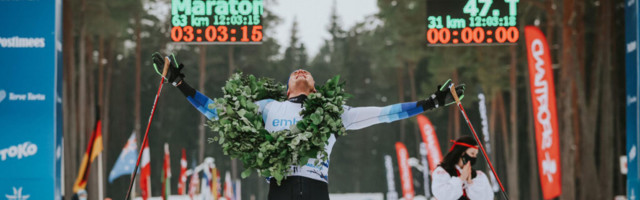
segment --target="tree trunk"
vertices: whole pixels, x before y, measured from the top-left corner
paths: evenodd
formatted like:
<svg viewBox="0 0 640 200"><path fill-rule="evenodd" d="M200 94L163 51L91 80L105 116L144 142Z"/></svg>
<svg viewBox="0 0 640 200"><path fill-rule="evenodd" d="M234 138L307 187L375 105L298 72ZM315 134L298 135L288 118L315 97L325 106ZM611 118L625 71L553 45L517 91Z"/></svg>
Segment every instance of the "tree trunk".
<svg viewBox="0 0 640 200"><path fill-rule="evenodd" d="M404 102L404 72L404 65L399 65L396 69L396 73L398 92L398 102ZM405 140L405 127L406 121L401 119L400 124L400 140L398 141L404 142Z"/></svg>
<svg viewBox="0 0 640 200"><path fill-rule="evenodd" d="M201 47L200 45L200 52L199 75L199 82L198 86L199 90L201 93L205 93L206 71L206 46L202 45ZM205 130L206 120L204 115L200 115L200 122L198 128L199 139L198 154L198 163L202 163L204 158L206 141L205 136Z"/></svg>
<svg viewBox="0 0 640 200"><path fill-rule="evenodd" d="M509 184L509 196L515 199L519 199L519 184L518 180L519 176L518 157L519 156L518 149L518 138L517 113L517 50L515 44L510 47L511 62L510 81L510 115L511 133L509 139L510 149L509 147L510 154L509 152L508 165L509 167L507 168Z"/></svg>
<svg viewBox="0 0 640 200"><path fill-rule="evenodd" d="M454 126L454 136L456 139L460 137L461 135L460 113L455 107L456 106L450 106L452 107L451 109L453 113L454 119L453 118ZM453 83L458 83L459 81L458 70L456 67L453 71L452 79Z"/></svg>
<svg viewBox="0 0 640 200"><path fill-rule="evenodd" d="M73 185L76 176L75 173L77 164L76 160L77 150L77 133L75 115L76 117L76 109L75 80L74 31L73 9L71 0L63 0L63 31L63 58L63 82L64 87L63 96L63 116L64 130L63 137L64 155L63 164L64 168L61 175L64 179L63 187L64 189L63 194L67 200L73 195Z"/></svg>
<svg viewBox="0 0 640 200"><path fill-rule="evenodd" d="M133 113L134 119L134 131L138 140L138 141L142 142L141 133L141 125L140 114L141 104L140 100L141 84L141 17L138 12L135 19L135 39L136 43L135 56L136 54L135 63L135 74L134 81L135 79L134 102L134 109ZM142 145L139 146L142 147Z"/></svg>
<svg viewBox="0 0 640 200"><path fill-rule="evenodd" d="M409 61L408 64L408 68L407 68L410 84L411 96L411 100L409 101L417 101L417 97L415 75L415 70L417 63L413 61ZM414 135L415 146L419 148L421 141L422 143L421 136L419 133L419 125L416 123L412 123L413 125L413 130L414 128L412 135ZM416 152L414 152L418 155L420 155L419 153L420 149L416 148Z"/></svg>
<svg viewBox="0 0 640 200"><path fill-rule="evenodd" d="M535 121L534 117L532 99L530 92L526 92L527 96L527 141L528 153L530 168L529 174L530 176L529 191L530 189L530 199L541 199L540 195L541 191L540 186L540 176L538 167L536 135L535 131L534 122ZM530 82L528 78L526 78L526 87L531 89Z"/></svg>
<svg viewBox="0 0 640 200"><path fill-rule="evenodd" d="M603 59L603 64L601 67L603 71L602 86L604 88L601 95L602 99L600 105L602 114L600 117L601 121L600 126L601 130L598 139L600 148L599 164L598 169L601 187L599 191L601 199L611 199L614 195L613 187L614 163L618 162L618 157L614 153L614 138L615 129L614 128L614 118L617 118L614 112L613 102L617 101L613 98L612 71L612 55L616 55L616 49L611 41L612 36L611 32L613 23L612 16L612 1L603 1L600 7L601 11L601 17L599 21L601 37L603 41L603 47L610 47L608 48L600 48Z"/></svg>
<svg viewBox="0 0 640 200"><path fill-rule="evenodd" d="M228 51L228 59L229 64L228 69L229 73L229 77L234 73L236 68L234 60L234 46L230 45L229 44Z"/></svg>
<svg viewBox="0 0 640 200"><path fill-rule="evenodd" d="M570 20L573 16L574 4L574 0L563 0L562 45L562 64L559 75L558 97L561 101L558 107L559 112L563 116L558 116L560 128L560 144L562 160L561 162L562 186L562 192L560 199L572 200L576 198L576 192L575 188L576 182L575 175L575 149L573 123L572 119L574 113L572 107L573 100L572 93L572 88L574 83L575 69L573 66L574 60L572 58L573 45L572 24Z"/></svg>

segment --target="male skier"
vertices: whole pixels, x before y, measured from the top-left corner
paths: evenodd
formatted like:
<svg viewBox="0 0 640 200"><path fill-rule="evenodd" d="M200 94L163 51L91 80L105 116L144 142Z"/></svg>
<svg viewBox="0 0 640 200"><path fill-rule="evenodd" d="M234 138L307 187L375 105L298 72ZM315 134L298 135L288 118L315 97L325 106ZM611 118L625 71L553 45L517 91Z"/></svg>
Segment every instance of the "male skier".
<svg viewBox="0 0 640 200"><path fill-rule="evenodd" d="M356 130L380 123L387 123L411 117L428 110L448 105L454 102L449 89L451 84L448 80L442 87L438 87L435 93L426 99L415 102L400 103L381 107L354 107L344 106L344 112L341 117L345 130ZM259 111L263 117L266 131L273 132L288 129L296 122L302 120L302 116L298 113L303 109L302 104L310 93L316 92L314 85L315 81L308 71L300 69L290 74L288 83L287 100L282 102L271 99L266 99L255 102L259 107ZM329 200L328 182L329 159L318 166L314 164L316 159L311 158L306 165L298 166L291 166L291 172L278 186L275 181L270 181L269 200L291 200L295 199L316 200ZM218 117L216 110L209 107L214 101L191 87L184 80L185 76L181 71L183 65L177 63L175 57L171 54L169 68L166 78L184 94L190 103L210 120L214 120ZM324 149L329 157L332 149L337 137L333 133ZM153 59L155 66L164 66L165 59L155 53ZM464 85L455 87L458 96L463 97Z"/></svg>

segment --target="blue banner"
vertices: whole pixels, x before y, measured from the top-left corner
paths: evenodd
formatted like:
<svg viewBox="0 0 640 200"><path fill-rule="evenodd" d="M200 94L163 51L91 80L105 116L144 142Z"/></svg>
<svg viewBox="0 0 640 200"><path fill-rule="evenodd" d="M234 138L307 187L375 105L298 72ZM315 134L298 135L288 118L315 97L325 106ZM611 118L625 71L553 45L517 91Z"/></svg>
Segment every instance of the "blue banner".
<svg viewBox="0 0 640 200"><path fill-rule="evenodd" d="M626 149L628 166L627 183L627 199L636 199L640 190L639 184L640 178L640 172L638 156L640 145L639 137L640 131L638 126L639 122L639 112L640 108L638 102L639 85L638 78L638 56L640 56L638 49L638 6L637 1L625 1L625 49L626 54L625 58L626 68L625 72L626 78Z"/></svg>
<svg viewBox="0 0 640 200"><path fill-rule="evenodd" d="M61 78L61 0L34 1L30 0L14 0L10 1L0 1L0 36L0 68L3 72L0 81L0 127L2 127L0 137L0 197L19 200L26 199L60 199L62 149Z"/></svg>

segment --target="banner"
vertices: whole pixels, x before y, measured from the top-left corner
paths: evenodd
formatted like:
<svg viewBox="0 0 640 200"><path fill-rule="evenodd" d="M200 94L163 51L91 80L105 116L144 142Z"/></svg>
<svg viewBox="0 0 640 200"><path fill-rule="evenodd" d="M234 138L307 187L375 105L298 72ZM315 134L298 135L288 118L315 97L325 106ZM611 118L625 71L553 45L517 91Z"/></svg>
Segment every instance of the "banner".
<svg viewBox="0 0 640 200"><path fill-rule="evenodd" d="M544 199L553 199L561 194L560 158L559 147L559 139L557 117L555 91L550 51L544 34L535 26L525 26L525 34L529 67L529 78L535 126L539 175Z"/></svg>
<svg viewBox="0 0 640 200"><path fill-rule="evenodd" d="M421 132L423 143L425 143L426 147L429 164L429 168L431 171L435 169L442 159L443 158L438 139L436 135L432 124L426 116L422 115L418 115L417 118L418 123Z"/></svg>
<svg viewBox="0 0 640 200"><path fill-rule="evenodd" d="M102 136L101 132L102 128L100 120L97 120L96 125L93 132L91 137L87 145L87 149L85 153L82 158L77 177L73 187L73 192L76 193L80 190L85 190L88 179L89 173L89 169L91 168L91 164L95 159L101 153L103 149Z"/></svg>
<svg viewBox="0 0 640 200"><path fill-rule="evenodd" d="M387 185L387 190L386 199L389 200L396 200L398 199L398 195L395 189L394 173L392 164L392 160L391 156L387 155L384 156L386 173Z"/></svg>
<svg viewBox="0 0 640 200"><path fill-rule="evenodd" d="M147 200L151 195L151 186L150 177L151 173L150 168L150 155L148 143L148 139L144 145L143 143L143 147L142 164L140 175L140 181L141 193L143 200Z"/></svg>
<svg viewBox="0 0 640 200"><path fill-rule="evenodd" d="M407 150L404 144L400 142L396 142L395 146L397 153L398 164L400 171L400 175L403 194L403 198L406 200L413 200L415 194L413 186L413 181L412 177L411 168L409 165L408 160L409 158Z"/></svg>
<svg viewBox="0 0 640 200"><path fill-rule="evenodd" d="M638 22L639 24L638 15L639 6L637 1L625 1L624 5L625 9L625 41L626 51L625 58L626 68L625 66L626 86L626 152L628 168L627 175L627 199L638 199L637 195L640 191L640 161L637 156L640 152L639 140L640 128L640 106L638 102L638 95L640 92L639 72L638 58L640 54L638 50Z"/></svg>
<svg viewBox="0 0 640 200"><path fill-rule="evenodd" d="M0 25L0 67L3 72L0 82L0 126L2 130L0 134L0 199L61 199L64 194L61 189L64 170L61 162L63 157L62 104L62 63L61 18L62 0L37 1L23 0L0 1ZM67 173L77 173L69 171Z"/></svg>
<svg viewBox="0 0 640 200"><path fill-rule="evenodd" d="M489 160L494 160L491 155L492 148L491 148L489 128L488 125L488 121L486 105L486 98L482 90L479 86L478 91L479 107L481 122L481 126L482 124L481 130L483 135L484 147L489 157ZM491 182L492 188L494 192L498 192L500 189L494 174L489 171L488 175ZM491 169L490 168L487 163L487 169Z"/></svg>

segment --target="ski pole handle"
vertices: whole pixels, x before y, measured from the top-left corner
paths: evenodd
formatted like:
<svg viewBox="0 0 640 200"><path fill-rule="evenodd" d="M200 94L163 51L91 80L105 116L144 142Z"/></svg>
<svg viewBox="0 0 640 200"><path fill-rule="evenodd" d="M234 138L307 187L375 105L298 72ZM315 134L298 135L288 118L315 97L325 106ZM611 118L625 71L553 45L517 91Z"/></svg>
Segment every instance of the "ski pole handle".
<svg viewBox="0 0 640 200"><path fill-rule="evenodd" d="M167 75L170 64L170 59L167 57L163 58L165 59L164 66L162 72L162 77L166 77L166 75Z"/></svg>
<svg viewBox="0 0 640 200"><path fill-rule="evenodd" d="M461 104L461 103L457 94L454 83L451 83L451 86L449 87L452 95L455 101L458 105Z"/></svg>

